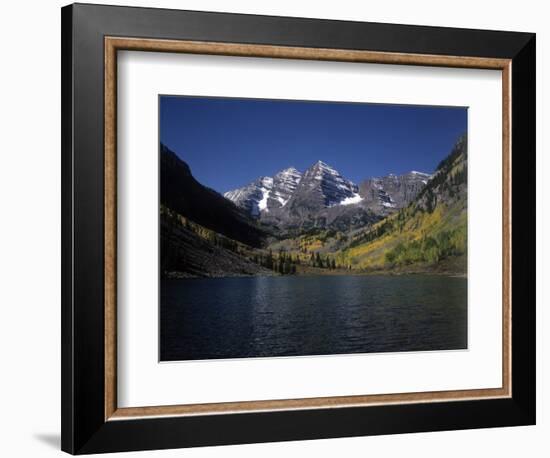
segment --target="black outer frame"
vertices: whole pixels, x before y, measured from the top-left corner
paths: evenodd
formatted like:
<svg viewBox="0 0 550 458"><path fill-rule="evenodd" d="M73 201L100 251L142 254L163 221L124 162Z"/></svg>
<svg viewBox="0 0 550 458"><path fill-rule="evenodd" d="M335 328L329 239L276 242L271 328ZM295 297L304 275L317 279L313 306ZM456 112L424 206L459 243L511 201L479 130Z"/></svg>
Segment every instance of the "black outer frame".
<svg viewBox="0 0 550 458"><path fill-rule="evenodd" d="M356 436L536 424L535 395L535 247L535 34L525 33L339 21L80 4L62 7L62 395L62 450L74 454ZM512 343L512 397L507 399L445 402L307 410L104 421L104 229L104 36L176 39L395 52L512 59Z"/></svg>

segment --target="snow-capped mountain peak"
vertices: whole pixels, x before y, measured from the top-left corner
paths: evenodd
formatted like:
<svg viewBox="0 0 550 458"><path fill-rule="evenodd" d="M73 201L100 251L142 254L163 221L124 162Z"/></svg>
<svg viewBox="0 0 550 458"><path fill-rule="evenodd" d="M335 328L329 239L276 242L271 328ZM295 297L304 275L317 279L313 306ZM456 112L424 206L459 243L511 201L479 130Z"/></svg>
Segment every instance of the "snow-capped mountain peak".
<svg viewBox="0 0 550 458"><path fill-rule="evenodd" d="M272 177L261 177L248 185L225 193L224 196L254 216L258 216L262 213L275 209L285 207L295 194L303 194L305 189L310 190L317 189L315 195L319 195L321 207L330 207L336 205L349 205L357 203L362 200L358 193L358 187L352 182L344 178L335 168L324 162L319 160L304 172L303 174L294 167L289 167L280 171Z"/></svg>
<svg viewBox="0 0 550 458"><path fill-rule="evenodd" d="M296 168L291 166L291 167L284 169L277 173L276 176L283 176L300 175L301 177L301 174Z"/></svg>
<svg viewBox="0 0 550 458"><path fill-rule="evenodd" d="M223 196L230 200L253 216L259 216L262 211L267 210L267 202L273 186L273 177L261 177L251 183L243 187L224 193Z"/></svg>
<svg viewBox="0 0 550 458"><path fill-rule="evenodd" d="M246 186L224 193L224 197L232 201L238 206L244 209L253 216L260 216L261 213L268 212L273 209L282 207L287 203L302 177L301 173L292 166L279 172L272 177L261 177Z"/></svg>
<svg viewBox="0 0 550 458"><path fill-rule="evenodd" d="M312 166L308 169L308 171L312 171L317 177L321 177L326 174L333 175L339 175L338 171L334 168L328 164L324 162L319 160Z"/></svg>
<svg viewBox="0 0 550 458"><path fill-rule="evenodd" d="M319 160L302 173L293 167L284 168L272 177L261 177L246 186L225 193L224 196L253 216L267 215L274 211L279 215L283 212L294 211L299 208L307 208L313 211L339 206L350 206L357 205L383 212L391 211L402 207L412 200L433 175L414 170L402 175L390 174L384 177L372 178L362 183L360 189L356 184L342 176L335 168L323 161Z"/></svg>
<svg viewBox="0 0 550 458"><path fill-rule="evenodd" d="M344 201L346 205L353 203L346 199L356 197L359 188L352 182L346 179L333 167L322 161L318 161L305 172L302 182L304 188L311 189L318 187L324 201L323 203L325 207L329 207L340 204Z"/></svg>

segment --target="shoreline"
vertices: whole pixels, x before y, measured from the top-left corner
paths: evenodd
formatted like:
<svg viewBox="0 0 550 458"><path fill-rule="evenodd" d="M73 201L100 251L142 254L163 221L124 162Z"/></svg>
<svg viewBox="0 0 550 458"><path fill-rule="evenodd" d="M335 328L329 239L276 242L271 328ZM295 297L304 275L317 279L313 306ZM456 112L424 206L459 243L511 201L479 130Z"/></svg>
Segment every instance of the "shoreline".
<svg viewBox="0 0 550 458"><path fill-rule="evenodd" d="M396 277L401 276L427 275L440 276L445 276L453 278L460 278L467 279L467 273L461 272L440 272L429 270L422 270L400 271L395 272L384 270L363 271L343 270L339 272L324 273L316 272L307 272L288 275L275 274L271 275L260 274L262 275L238 274L216 275L196 275L179 272L171 272L167 275L161 276L161 280L200 279L238 278L253 278L260 277L264 278L277 277L320 277L327 276L331 277L346 276L392 276Z"/></svg>

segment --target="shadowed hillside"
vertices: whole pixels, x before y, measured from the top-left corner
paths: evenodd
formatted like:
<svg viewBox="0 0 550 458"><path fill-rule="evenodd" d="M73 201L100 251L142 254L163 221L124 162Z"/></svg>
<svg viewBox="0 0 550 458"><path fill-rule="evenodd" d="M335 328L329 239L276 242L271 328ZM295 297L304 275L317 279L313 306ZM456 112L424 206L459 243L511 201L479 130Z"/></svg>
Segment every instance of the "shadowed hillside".
<svg viewBox="0 0 550 458"><path fill-rule="evenodd" d="M265 233L240 209L227 199L215 191L201 184L192 176L189 166L167 147L161 144L160 161L161 186L160 193L161 204L205 227L232 239L254 247L261 247L265 239Z"/></svg>

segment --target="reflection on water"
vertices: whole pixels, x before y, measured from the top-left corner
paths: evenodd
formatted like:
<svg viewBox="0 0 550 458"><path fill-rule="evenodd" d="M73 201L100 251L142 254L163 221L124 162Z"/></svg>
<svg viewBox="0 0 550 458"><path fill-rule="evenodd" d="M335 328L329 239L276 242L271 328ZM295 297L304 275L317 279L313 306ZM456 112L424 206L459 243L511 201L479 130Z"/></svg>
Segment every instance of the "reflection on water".
<svg viewBox="0 0 550 458"><path fill-rule="evenodd" d="M409 275L405 276L363 276L261 277L165 280L161 284L161 361L228 358L315 355L357 353L463 349L467 346L467 279L430 275Z"/></svg>

